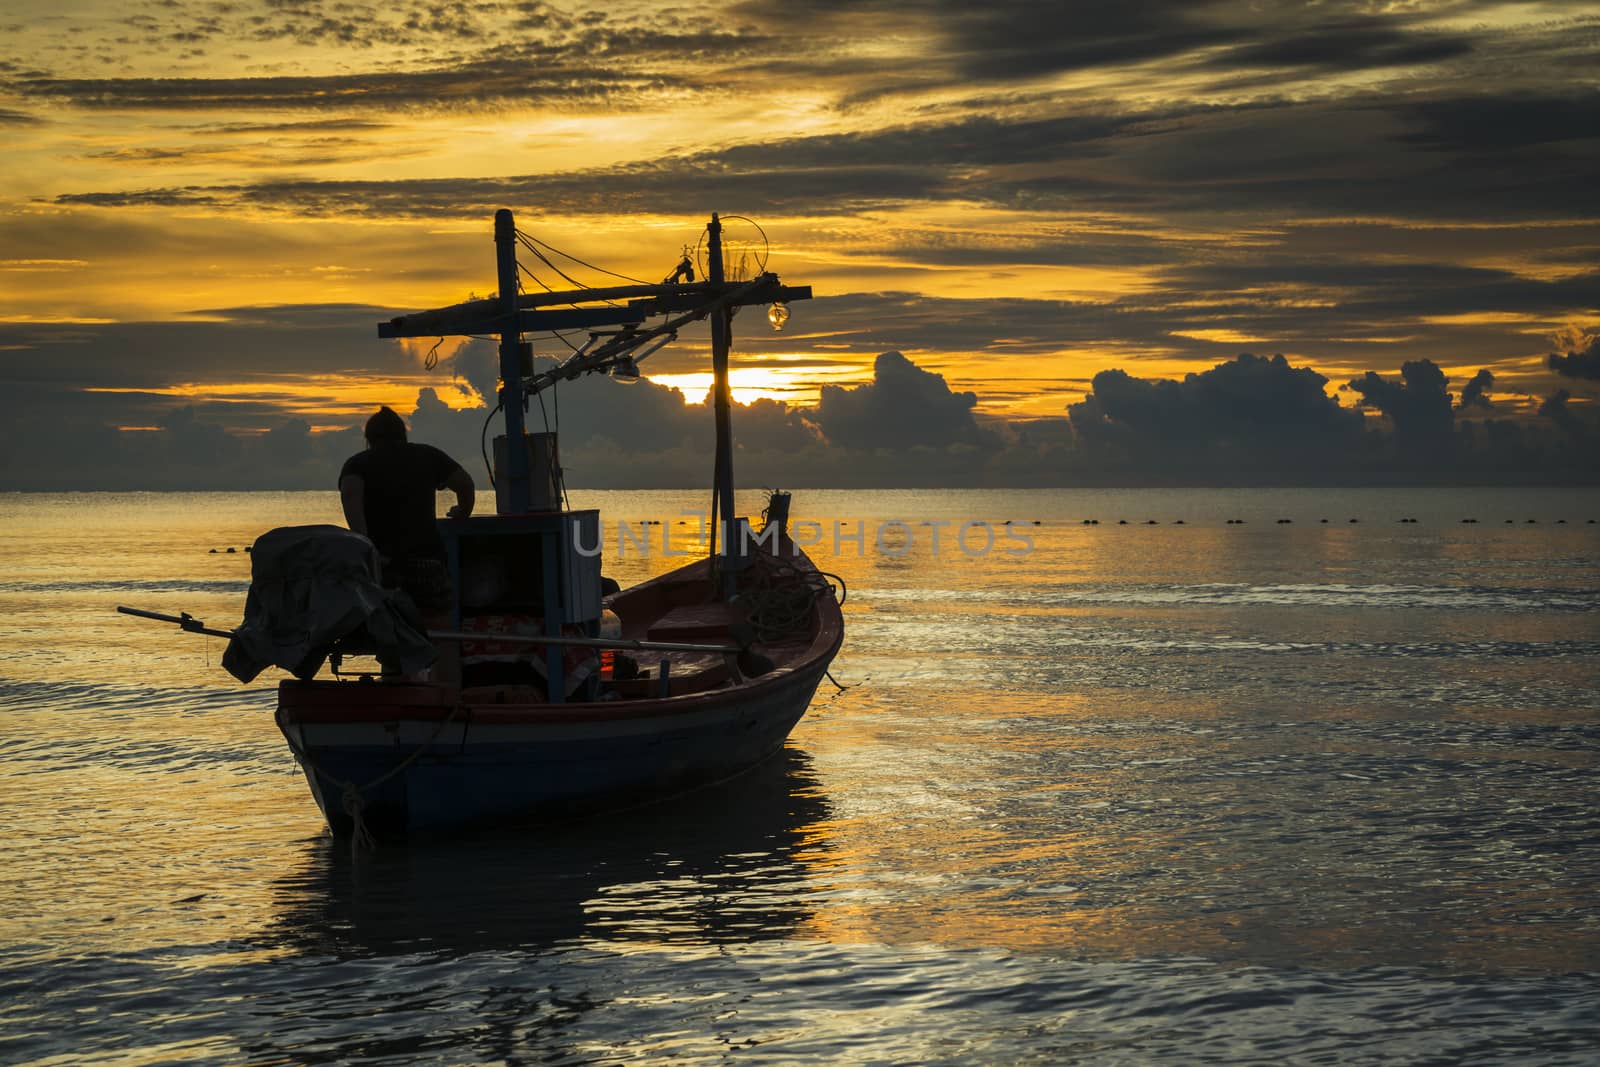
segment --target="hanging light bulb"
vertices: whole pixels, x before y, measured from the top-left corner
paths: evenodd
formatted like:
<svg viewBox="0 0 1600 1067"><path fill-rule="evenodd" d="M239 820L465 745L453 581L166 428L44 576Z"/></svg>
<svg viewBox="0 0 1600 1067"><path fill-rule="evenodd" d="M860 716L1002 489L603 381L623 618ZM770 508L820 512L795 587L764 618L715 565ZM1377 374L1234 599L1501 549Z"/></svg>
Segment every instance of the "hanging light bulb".
<svg viewBox="0 0 1600 1067"><path fill-rule="evenodd" d="M619 383L628 384L637 383L640 379L640 374L635 359L631 356L620 356L612 364L610 371L610 376Z"/></svg>
<svg viewBox="0 0 1600 1067"><path fill-rule="evenodd" d="M790 315L787 305L782 302L775 302L769 307L768 318L775 332L781 332Z"/></svg>

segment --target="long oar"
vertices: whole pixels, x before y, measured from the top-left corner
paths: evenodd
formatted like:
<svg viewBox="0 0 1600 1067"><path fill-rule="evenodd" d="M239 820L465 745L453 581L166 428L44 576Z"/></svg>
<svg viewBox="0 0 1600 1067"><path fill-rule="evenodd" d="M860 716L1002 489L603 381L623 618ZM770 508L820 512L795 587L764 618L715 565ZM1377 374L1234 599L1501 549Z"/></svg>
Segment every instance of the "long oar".
<svg viewBox="0 0 1600 1067"><path fill-rule="evenodd" d="M736 646L654 641L619 638L587 638L581 637L508 634L485 632L430 631L426 633L430 639L539 645L571 646L640 651L670 651L736 654L743 650ZM185 631L230 638L236 636L234 631L206 627L202 621L186 613L176 616L118 605L118 613L175 624Z"/></svg>
<svg viewBox="0 0 1600 1067"><path fill-rule="evenodd" d="M186 632L199 633L222 637L231 638L235 636L235 632L231 630L222 630L206 627L202 620L197 619L186 613L176 616L122 606L117 606L116 611L125 614L179 625Z"/></svg>

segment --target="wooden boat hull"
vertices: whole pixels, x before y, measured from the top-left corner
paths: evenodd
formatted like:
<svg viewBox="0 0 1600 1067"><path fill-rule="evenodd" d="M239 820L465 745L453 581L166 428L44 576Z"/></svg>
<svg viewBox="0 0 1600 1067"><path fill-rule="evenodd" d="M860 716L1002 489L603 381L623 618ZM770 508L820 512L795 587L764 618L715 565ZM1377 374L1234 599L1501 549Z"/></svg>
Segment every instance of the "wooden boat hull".
<svg viewBox="0 0 1600 1067"><path fill-rule="evenodd" d="M299 710L297 716L280 715L279 722L305 773L313 795L335 834L349 834L353 821L344 798L350 785L358 787L365 826L382 837L510 818L566 815L618 808L727 778L762 761L780 749L809 704L828 665L819 663L764 684L716 694L634 703L625 716L608 716L606 705L571 705L580 710L566 718L503 705L450 708L374 703L334 721L321 721L289 693L309 683L283 682L286 704Z"/></svg>
<svg viewBox="0 0 1600 1067"><path fill-rule="evenodd" d="M703 691L653 698L560 703L516 703L516 690L502 691L490 700L459 701L443 686L382 681L286 680L280 683L277 720L332 831L341 836L360 828L384 838L491 822L546 819L617 809L682 792L738 774L777 752L808 707L843 639L839 605L827 595L818 598L806 635L774 655L778 666L760 677ZM619 595L647 602L673 586L648 583ZM656 583L695 582L696 566L656 579Z"/></svg>

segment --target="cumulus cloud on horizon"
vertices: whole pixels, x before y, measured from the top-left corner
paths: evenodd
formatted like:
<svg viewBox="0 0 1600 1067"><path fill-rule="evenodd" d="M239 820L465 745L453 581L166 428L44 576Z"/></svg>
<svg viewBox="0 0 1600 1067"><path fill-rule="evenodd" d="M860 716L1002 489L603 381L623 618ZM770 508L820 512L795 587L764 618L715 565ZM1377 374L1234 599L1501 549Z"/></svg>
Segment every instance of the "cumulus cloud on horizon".
<svg viewBox="0 0 1600 1067"><path fill-rule="evenodd" d="M1347 386L1385 417L1378 424L1327 394L1327 378L1284 357L1244 354L1180 379L1144 378L1116 368L1094 374L1090 393L1056 419L1010 420L978 417L976 392L952 390L944 377L891 350L878 356L870 383L825 387L816 408L793 407L770 399L735 405L736 471L742 484L835 487L1092 485L1459 483L1539 480L1591 484L1600 477L1585 450L1597 434L1596 406L1563 391L1547 399L1534 423L1495 418L1481 406L1491 379L1480 373L1467 382L1460 409L1452 405L1446 374L1429 360L1408 361L1397 380L1371 373ZM38 384L11 389L0 402L0 489L331 488L342 459L361 447L362 411L340 429L317 432L305 417L276 414L270 405L79 391L76 384L54 389ZM529 407L529 430L559 429L569 486L590 488L685 488L709 483L711 420L708 406L648 380L629 386L601 377L563 385ZM486 407L450 407L440 397L444 378L401 406L415 437L445 448L487 485L482 455L499 428ZM494 394L495 348L487 342L463 345L441 368L479 398ZM266 432L237 433L241 416Z"/></svg>

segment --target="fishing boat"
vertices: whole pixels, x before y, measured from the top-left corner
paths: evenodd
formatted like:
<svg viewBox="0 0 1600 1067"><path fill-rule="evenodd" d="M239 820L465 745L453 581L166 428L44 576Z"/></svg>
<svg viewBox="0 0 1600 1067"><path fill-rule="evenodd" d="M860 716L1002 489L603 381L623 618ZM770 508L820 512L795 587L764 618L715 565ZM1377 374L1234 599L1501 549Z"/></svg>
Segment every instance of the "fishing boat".
<svg viewBox="0 0 1600 1067"><path fill-rule="evenodd" d="M524 294L519 291L518 232L510 211L495 218L499 295L379 323L381 338L499 334L500 384L493 474L496 514L438 520L452 586L447 617L424 628L402 598L378 585L376 554L364 537L333 526L273 530L254 545L253 581L244 624L235 631L208 630L196 619L118 608L232 638L225 664L243 679L269 661L292 672L278 685L276 720L333 834L366 841L510 820L539 820L625 807L727 779L775 755L804 714L843 641L843 582L819 570L787 533L789 494L774 492L759 523L734 515L728 366L733 312L743 306L768 304L779 326L791 301L809 299L810 287L782 285L774 273L730 280L725 273L721 220L713 214L705 235L704 280L687 254L664 283ZM566 509L555 435L526 432L525 402L547 388L592 374L637 379L639 363L690 324L710 319L715 457L707 552L684 566L624 590L602 576L598 512ZM535 372L526 333L588 329L589 341L555 366Z"/></svg>

